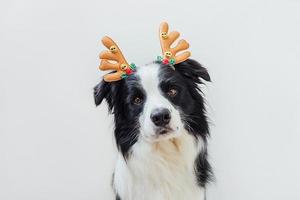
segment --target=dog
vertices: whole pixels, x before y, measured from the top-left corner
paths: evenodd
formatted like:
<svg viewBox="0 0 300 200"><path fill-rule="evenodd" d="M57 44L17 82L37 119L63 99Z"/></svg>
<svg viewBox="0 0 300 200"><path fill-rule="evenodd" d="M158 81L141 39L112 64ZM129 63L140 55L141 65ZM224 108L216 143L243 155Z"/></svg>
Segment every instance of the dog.
<svg viewBox="0 0 300 200"><path fill-rule="evenodd" d="M174 65L174 69L156 61L143 66L137 67L135 74L116 82L108 82L102 81L94 87L94 99L97 106L104 100L106 100L109 110L114 116L114 136L119 153L113 175L113 186L117 200L204 200L206 187L213 177L212 170L207 158L207 142L209 135L209 125L206 112L204 97L200 87L205 82L211 80L208 71L201 64L194 60L188 59L185 61Z"/></svg>

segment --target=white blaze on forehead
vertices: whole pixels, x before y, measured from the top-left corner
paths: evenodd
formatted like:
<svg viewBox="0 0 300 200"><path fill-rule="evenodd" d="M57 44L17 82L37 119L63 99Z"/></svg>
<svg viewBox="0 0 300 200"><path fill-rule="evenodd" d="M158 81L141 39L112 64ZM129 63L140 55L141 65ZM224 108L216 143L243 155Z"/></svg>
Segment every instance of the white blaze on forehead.
<svg viewBox="0 0 300 200"><path fill-rule="evenodd" d="M162 95L159 85L160 81L159 79L160 65L158 64L153 63L148 65L143 66L138 69L137 74L140 77L140 81L143 88L146 94L146 100L145 104L146 112L150 112L151 110L152 109L160 107L171 109L171 105L169 101Z"/></svg>
<svg viewBox="0 0 300 200"><path fill-rule="evenodd" d="M160 66L158 64L152 63L153 64L146 65L138 68L137 73L138 76L140 77L141 83L143 87L147 94L149 94L153 92L160 92L158 91L159 79L159 70Z"/></svg>

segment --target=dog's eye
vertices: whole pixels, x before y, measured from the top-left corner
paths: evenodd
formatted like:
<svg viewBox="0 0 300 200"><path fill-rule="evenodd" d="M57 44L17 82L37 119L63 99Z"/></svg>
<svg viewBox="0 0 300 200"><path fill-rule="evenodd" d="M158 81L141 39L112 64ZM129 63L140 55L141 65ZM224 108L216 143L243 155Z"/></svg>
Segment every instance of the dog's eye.
<svg viewBox="0 0 300 200"><path fill-rule="evenodd" d="M133 101L134 104L138 105L142 103L143 102L142 98L138 97L135 97Z"/></svg>
<svg viewBox="0 0 300 200"><path fill-rule="evenodd" d="M176 89L172 88L170 89L169 90L167 93L168 96L171 97L175 97L178 93L178 91Z"/></svg>

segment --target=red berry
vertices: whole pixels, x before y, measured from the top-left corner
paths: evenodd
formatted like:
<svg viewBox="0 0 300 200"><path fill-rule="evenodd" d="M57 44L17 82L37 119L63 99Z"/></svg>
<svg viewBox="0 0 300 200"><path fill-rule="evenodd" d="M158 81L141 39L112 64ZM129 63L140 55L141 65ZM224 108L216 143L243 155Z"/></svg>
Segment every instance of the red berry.
<svg viewBox="0 0 300 200"><path fill-rule="evenodd" d="M168 59L164 59L163 62L163 64L169 64L169 60Z"/></svg>
<svg viewBox="0 0 300 200"><path fill-rule="evenodd" d="M130 75L132 72L132 70L128 68L126 70L126 74Z"/></svg>

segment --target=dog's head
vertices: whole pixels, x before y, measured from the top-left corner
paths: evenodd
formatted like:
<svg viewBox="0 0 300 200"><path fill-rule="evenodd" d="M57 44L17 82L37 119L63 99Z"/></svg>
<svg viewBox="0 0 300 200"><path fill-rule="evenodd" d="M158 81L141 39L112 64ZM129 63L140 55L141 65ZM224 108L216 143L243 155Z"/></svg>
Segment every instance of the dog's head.
<svg viewBox="0 0 300 200"><path fill-rule="evenodd" d="M116 82L109 82L101 81L94 89L94 94L95 102L97 106L105 99L108 103L109 109L114 115L115 127L115 134L117 145L125 157L131 147L139 140L152 143L177 137L186 130L197 138L201 137L205 140L208 133L208 126L205 114L205 110L204 101L198 85L202 83L202 80L210 81L210 77L206 69L197 62L190 59L186 61L175 65L175 70L168 66L157 63L152 63L144 66L138 67L135 74Z"/></svg>

